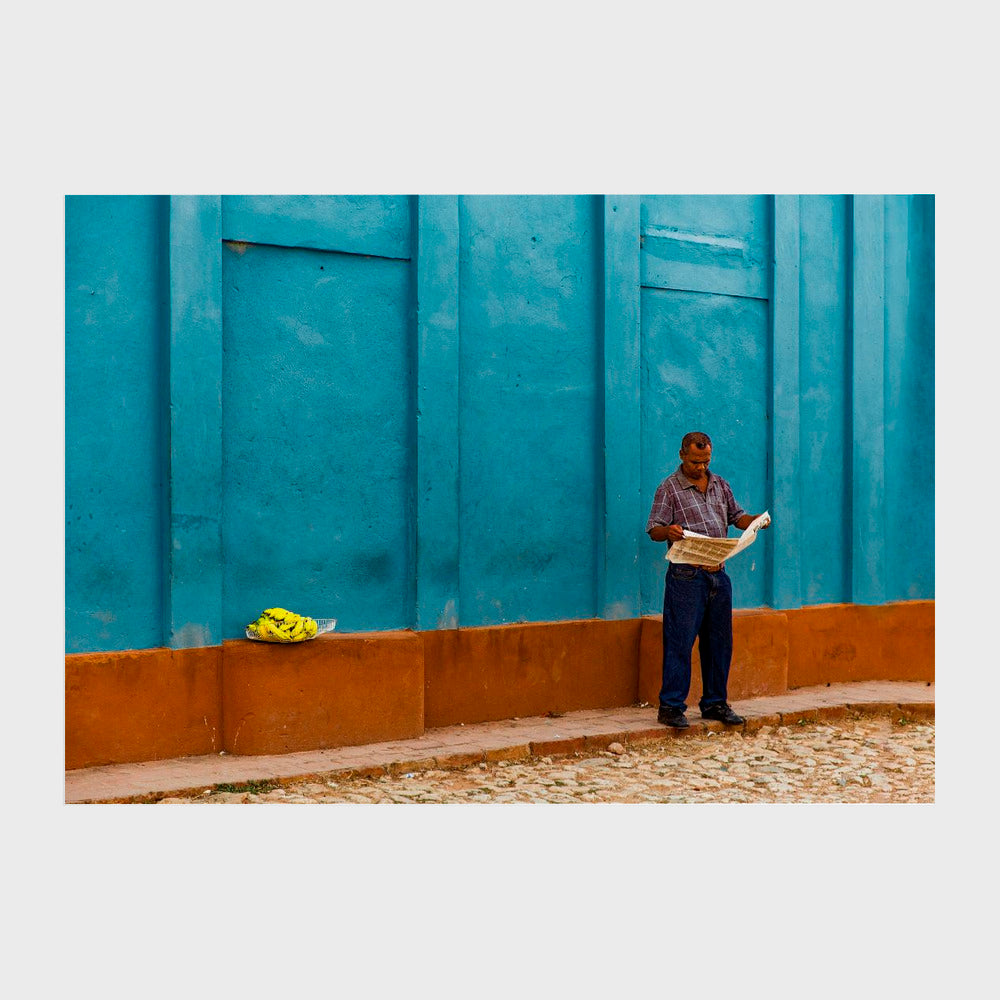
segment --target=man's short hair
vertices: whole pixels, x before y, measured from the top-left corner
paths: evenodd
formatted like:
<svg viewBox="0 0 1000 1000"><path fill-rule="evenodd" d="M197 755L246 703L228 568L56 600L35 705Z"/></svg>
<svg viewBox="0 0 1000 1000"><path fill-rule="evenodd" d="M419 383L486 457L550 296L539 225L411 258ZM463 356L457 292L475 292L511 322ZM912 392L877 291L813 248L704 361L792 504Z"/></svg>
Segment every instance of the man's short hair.
<svg viewBox="0 0 1000 1000"><path fill-rule="evenodd" d="M681 444L681 451L687 451L692 445L700 449L711 448L711 441L710 436L702 432L690 432L684 435Z"/></svg>

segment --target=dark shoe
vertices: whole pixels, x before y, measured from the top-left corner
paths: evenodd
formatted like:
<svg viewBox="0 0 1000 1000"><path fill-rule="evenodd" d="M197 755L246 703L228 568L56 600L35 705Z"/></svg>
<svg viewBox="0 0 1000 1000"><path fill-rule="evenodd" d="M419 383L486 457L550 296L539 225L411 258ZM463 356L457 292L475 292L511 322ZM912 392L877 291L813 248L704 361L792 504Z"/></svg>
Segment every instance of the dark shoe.
<svg viewBox="0 0 1000 1000"><path fill-rule="evenodd" d="M724 702L719 704L709 706L701 711L701 716L703 719L719 721L729 725L739 725L745 722L744 718L736 714L728 704Z"/></svg>
<svg viewBox="0 0 1000 1000"><path fill-rule="evenodd" d="M661 707L658 712L657 721L662 724L673 728L680 729L689 728L689 723L683 711Z"/></svg>

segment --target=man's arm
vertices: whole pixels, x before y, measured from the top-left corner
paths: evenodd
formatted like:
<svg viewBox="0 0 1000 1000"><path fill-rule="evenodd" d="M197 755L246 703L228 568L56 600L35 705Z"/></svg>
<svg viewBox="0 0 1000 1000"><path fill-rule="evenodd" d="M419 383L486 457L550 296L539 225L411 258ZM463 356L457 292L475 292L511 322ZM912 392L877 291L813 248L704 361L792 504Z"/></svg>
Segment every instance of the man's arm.
<svg viewBox="0 0 1000 1000"><path fill-rule="evenodd" d="M756 518L760 516L759 514L745 514L734 522L735 526L740 530L746 530ZM769 527L770 521L767 521L760 527L765 528Z"/></svg>
<svg viewBox="0 0 1000 1000"><path fill-rule="evenodd" d="M683 529L680 525L672 524L670 525L655 525L649 529L648 533L650 538L655 542L670 541L680 541L683 537Z"/></svg>
<svg viewBox="0 0 1000 1000"><path fill-rule="evenodd" d="M657 489L647 525L647 533L654 542L673 541L680 540L683 536L683 529L680 525L673 523L677 515L670 491L666 479Z"/></svg>

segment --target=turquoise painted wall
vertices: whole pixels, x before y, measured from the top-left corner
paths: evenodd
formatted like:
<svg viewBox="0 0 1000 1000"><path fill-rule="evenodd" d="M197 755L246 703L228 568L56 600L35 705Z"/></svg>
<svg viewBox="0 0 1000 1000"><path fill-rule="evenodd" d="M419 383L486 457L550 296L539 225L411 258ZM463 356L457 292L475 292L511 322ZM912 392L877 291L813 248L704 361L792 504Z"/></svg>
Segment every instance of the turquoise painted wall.
<svg viewBox="0 0 1000 1000"><path fill-rule="evenodd" d="M933 526L934 216L932 196L388 196L77 198L66 201L66 651L205 645L240 635L245 622L272 603L337 620L345 631L639 615L659 611L664 559L643 531L655 485L676 467L679 438L688 429L706 430L715 442L714 464L750 512L770 508L775 526L730 567L738 607L933 598L933 530L915 547L903 509Z"/></svg>
<svg viewBox="0 0 1000 1000"><path fill-rule="evenodd" d="M845 485L851 481L851 324L850 301L851 286L850 197L800 198L799 355L799 430L797 451L802 524L806 542L801 546L799 587L803 604L834 603L851 600L850 560L844 558L851 546L851 493L837 486L838 476Z"/></svg>
<svg viewBox="0 0 1000 1000"><path fill-rule="evenodd" d="M475 196L459 199L460 250L459 453L459 564L458 599L463 625L590 617L597 615L596 577L599 487L600 332L595 262L602 227L593 197L501 197Z"/></svg>
<svg viewBox="0 0 1000 1000"><path fill-rule="evenodd" d="M410 431L413 416L406 389L413 382L409 340L409 269L406 262L341 253L251 244L226 243L223 252L223 626L229 637L255 616L245 609L274 605L330 612L344 630L405 627L412 612L414 575L410 550L412 459Z"/></svg>
<svg viewBox="0 0 1000 1000"><path fill-rule="evenodd" d="M82 198L66 199L65 338L65 559L66 651L156 647L163 643L163 571L162 530L165 508L164 355L168 323L167 199L150 197Z"/></svg>
<svg viewBox="0 0 1000 1000"><path fill-rule="evenodd" d="M885 201L886 264L884 399L885 475L885 548L886 598L899 600L924 598L934 594L934 255L934 208L932 198L916 199L893 195Z"/></svg>

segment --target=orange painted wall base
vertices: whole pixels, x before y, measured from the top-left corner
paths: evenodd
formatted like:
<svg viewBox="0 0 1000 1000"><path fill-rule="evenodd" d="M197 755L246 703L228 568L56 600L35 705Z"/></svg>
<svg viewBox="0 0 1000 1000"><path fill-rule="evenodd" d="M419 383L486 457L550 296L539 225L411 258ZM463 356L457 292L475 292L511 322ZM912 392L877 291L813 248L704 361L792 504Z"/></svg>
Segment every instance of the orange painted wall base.
<svg viewBox="0 0 1000 1000"><path fill-rule="evenodd" d="M424 632L425 666L425 720L428 728L591 708L628 706L636 701L637 664L642 623L640 619L618 621L588 620L522 624Z"/></svg>
<svg viewBox="0 0 1000 1000"><path fill-rule="evenodd" d="M416 737L424 732L424 645L418 633L397 631L380 633L328 634L304 643L276 644L239 640L223 643L223 745L227 752L248 755L287 753Z"/></svg>
<svg viewBox="0 0 1000 1000"><path fill-rule="evenodd" d="M801 687L829 683L872 680L932 681L934 677L934 601L913 601L874 606L856 605L827 605L804 608L788 612L789 687Z"/></svg>
<svg viewBox="0 0 1000 1000"><path fill-rule="evenodd" d="M159 649L66 656L66 769L213 753L273 754L410 738L434 727L657 701L660 686L661 626L659 615L622 621L584 620L433 631L331 634L303 644L281 645L235 640L218 647L184 650ZM831 605L785 611L741 610L734 613L734 656L729 691L732 700L781 693L793 687L857 680L934 680L934 601L916 601L877 606ZM689 704L695 704L701 692L696 645Z"/></svg>
<svg viewBox="0 0 1000 1000"><path fill-rule="evenodd" d="M207 754L223 750L221 704L223 651L221 646L181 650L162 649L66 655L65 693L65 755L67 768Z"/></svg>

